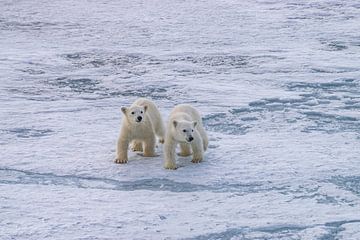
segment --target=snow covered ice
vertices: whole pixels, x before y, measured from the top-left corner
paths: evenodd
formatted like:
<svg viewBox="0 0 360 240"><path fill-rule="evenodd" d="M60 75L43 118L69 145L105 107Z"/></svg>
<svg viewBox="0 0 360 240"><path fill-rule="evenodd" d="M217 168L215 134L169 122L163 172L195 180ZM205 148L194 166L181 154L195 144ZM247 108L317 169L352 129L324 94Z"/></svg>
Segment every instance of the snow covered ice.
<svg viewBox="0 0 360 240"><path fill-rule="evenodd" d="M257 0L185 1L126 1L83 0L75 1L21 1L1 0L0 8L0 239L290 239L360 239L360 4L356 1ZM174 104L190 103L202 112L210 140L203 164L192 164L189 158L180 158L178 171L163 170L162 148L158 148L159 158L144 158L132 153L126 165L115 165L115 147L122 115L119 107L129 105L140 96L149 98L157 103L165 120Z"/></svg>

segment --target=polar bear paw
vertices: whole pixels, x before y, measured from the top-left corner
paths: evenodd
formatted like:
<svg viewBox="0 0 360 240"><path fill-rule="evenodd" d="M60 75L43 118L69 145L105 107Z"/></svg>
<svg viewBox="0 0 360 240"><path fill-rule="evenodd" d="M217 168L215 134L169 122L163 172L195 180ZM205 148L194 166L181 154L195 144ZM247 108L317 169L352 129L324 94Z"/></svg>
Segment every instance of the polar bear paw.
<svg viewBox="0 0 360 240"><path fill-rule="evenodd" d="M171 162L165 162L164 168L166 169L175 170L177 169L176 164L177 163Z"/></svg>
<svg viewBox="0 0 360 240"><path fill-rule="evenodd" d="M158 155L157 154L153 152L152 154L151 152L149 153L146 152L141 155L144 157L156 157L160 156Z"/></svg>
<svg viewBox="0 0 360 240"><path fill-rule="evenodd" d="M115 159L115 163L119 164L123 164L127 163L128 160L127 159L117 158Z"/></svg>
<svg viewBox="0 0 360 240"><path fill-rule="evenodd" d="M178 153L177 154L177 155L183 157L187 157L191 155L191 152L180 152Z"/></svg>
<svg viewBox="0 0 360 240"><path fill-rule="evenodd" d="M140 142L133 142L130 147L130 149L134 152L139 151L139 152L143 151L142 143Z"/></svg>
<svg viewBox="0 0 360 240"><path fill-rule="evenodd" d="M203 160L202 156L194 156L191 162L194 163L199 163Z"/></svg>

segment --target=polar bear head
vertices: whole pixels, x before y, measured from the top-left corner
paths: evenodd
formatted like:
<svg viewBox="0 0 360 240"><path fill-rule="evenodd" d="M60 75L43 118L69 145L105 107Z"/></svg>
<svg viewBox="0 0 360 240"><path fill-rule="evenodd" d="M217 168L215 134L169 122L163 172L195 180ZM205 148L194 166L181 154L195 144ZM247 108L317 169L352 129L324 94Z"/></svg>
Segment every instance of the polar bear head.
<svg viewBox="0 0 360 240"><path fill-rule="evenodd" d="M147 106L139 106L135 105L128 108L124 107L121 108L121 110L129 122L129 123L134 124L138 124L144 122L144 117L147 110Z"/></svg>
<svg viewBox="0 0 360 240"><path fill-rule="evenodd" d="M190 142L194 140L194 133L197 122L185 121L181 121L173 120L172 125L173 123L173 136L176 141L183 142Z"/></svg>

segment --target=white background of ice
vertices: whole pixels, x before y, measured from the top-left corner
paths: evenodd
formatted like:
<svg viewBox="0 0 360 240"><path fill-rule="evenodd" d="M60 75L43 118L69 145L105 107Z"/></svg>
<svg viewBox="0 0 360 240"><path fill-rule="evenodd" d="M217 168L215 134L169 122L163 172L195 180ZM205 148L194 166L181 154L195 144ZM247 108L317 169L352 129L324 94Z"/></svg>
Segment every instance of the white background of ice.
<svg viewBox="0 0 360 240"><path fill-rule="evenodd" d="M2 0L0 4L0 239L305 239L360 239L360 77L360 4L355 1L152 1L47 1L18 1ZM179 158L179 170L169 171L162 169L162 150L158 147L159 157L147 159L132 153L128 165L114 165L115 146L121 120L120 106L131 104L139 96L151 98L157 103L165 119L173 106L179 103L191 103L201 111L210 137L210 147L202 164L191 164L189 158Z"/></svg>

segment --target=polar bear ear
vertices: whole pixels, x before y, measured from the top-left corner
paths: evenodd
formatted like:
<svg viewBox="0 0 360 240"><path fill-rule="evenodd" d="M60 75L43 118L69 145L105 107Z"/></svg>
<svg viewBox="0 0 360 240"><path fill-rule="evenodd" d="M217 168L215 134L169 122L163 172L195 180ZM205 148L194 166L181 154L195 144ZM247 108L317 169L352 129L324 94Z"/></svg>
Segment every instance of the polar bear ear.
<svg viewBox="0 0 360 240"><path fill-rule="evenodd" d="M173 120L173 126L176 128L178 124L179 123L175 120Z"/></svg>
<svg viewBox="0 0 360 240"><path fill-rule="evenodd" d="M195 120L193 123L193 127L196 127L197 123Z"/></svg>
<svg viewBox="0 0 360 240"><path fill-rule="evenodd" d="M146 112L148 108L148 106L146 104L144 107L144 112Z"/></svg>
<svg viewBox="0 0 360 240"><path fill-rule="evenodd" d="M126 114L127 108L125 107L121 107L121 111L125 114Z"/></svg>

